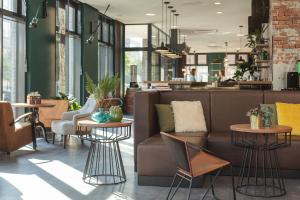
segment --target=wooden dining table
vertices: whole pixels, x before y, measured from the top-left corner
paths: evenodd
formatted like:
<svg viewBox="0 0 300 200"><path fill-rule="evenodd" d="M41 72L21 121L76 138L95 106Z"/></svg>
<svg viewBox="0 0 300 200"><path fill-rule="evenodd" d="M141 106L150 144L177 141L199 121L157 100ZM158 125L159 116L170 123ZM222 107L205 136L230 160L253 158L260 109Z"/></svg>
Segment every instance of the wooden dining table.
<svg viewBox="0 0 300 200"><path fill-rule="evenodd" d="M40 121L39 120L39 108L46 108L53 107L56 105L50 104L43 104L45 103L37 104L19 103L11 103L12 107L17 108L27 108L32 110L32 116L31 121L33 129L32 134L33 132L33 147L35 150L36 146L36 128L40 127L43 131L46 142L49 143L48 138L47 140L46 130L44 124Z"/></svg>

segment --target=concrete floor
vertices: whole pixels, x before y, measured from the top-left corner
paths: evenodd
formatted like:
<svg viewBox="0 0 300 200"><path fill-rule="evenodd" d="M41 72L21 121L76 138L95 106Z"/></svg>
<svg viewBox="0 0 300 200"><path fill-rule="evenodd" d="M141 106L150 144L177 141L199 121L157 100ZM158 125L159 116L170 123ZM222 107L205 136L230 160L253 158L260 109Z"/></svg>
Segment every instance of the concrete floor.
<svg viewBox="0 0 300 200"><path fill-rule="evenodd" d="M132 139L123 142L120 146L128 179L125 184L110 186L93 186L86 184L82 181L82 173L84 168L89 146L89 142L85 142L83 146L77 138L71 138L67 146L67 149L63 149L61 144L58 141L55 145L45 143L43 139L38 139L38 151L33 151L29 145L15 152L8 156L4 153L0 153L0 200L17 200L24 199L33 200L37 199L39 200L50 199L61 200L70 199L79 200L83 199L90 200L159 200L165 199L168 189L163 187L152 187L138 186L136 174L133 167L133 152ZM230 178L226 177L220 177L216 184L216 191L219 199L232 200L232 195ZM293 200L300 199L300 180L286 180L286 183L288 195L276 199ZM199 200L205 189L192 189L191 200ZM187 189L181 189L174 200L185 199ZM241 195L237 195L238 199L242 200L251 199L261 199L248 197Z"/></svg>

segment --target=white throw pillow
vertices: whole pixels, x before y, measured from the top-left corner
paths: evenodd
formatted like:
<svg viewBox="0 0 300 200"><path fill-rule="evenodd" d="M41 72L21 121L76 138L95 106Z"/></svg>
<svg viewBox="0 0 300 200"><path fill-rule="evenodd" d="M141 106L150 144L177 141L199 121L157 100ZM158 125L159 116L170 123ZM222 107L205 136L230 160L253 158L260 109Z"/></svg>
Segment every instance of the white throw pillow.
<svg viewBox="0 0 300 200"><path fill-rule="evenodd" d="M173 110L174 113L175 129L176 132L198 132L202 131L203 132L207 132L207 129L202 105L200 101L172 101L171 103Z"/></svg>

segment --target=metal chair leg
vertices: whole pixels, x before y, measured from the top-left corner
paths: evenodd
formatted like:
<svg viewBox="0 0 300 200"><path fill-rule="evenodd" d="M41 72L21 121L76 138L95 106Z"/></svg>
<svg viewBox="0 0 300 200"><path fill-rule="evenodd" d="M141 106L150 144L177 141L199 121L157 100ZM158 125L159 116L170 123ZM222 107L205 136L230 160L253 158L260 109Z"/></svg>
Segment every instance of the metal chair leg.
<svg viewBox="0 0 300 200"><path fill-rule="evenodd" d="M171 200L173 199L179 188L183 180L183 178L181 178L178 184L175 189L175 190L172 195L170 199Z"/></svg>
<svg viewBox="0 0 300 200"><path fill-rule="evenodd" d="M168 200L172 190L174 184L177 176L177 172L176 172L173 178L172 183L171 185L166 199Z"/></svg>
<svg viewBox="0 0 300 200"><path fill-rule="evenodd" d="M189 200L190 199L191 189L193 181L193 178L191 178L189 187L188 191L187 200Z"/></svg>
<svg viewBox="0 0 300 200"><path fill-rule="evenodd" d="M236 200L236 196L235 183L234 179L233 168L231 164L230 166L231 174L232 184L233 196L234 200Z"/></svg>
<svg viewBox="0 0 300 200"><path fill-rule="evenodd" d="M54 144L55 140L55 133L52 133L52 144Z"/></svg>
<svg viewBox="0 0 300 200"><path fill-rule="evenodd" d="M215 199L217 199L216 195L215 194L214 185L212 185L211 188L212 194ZM212 183L212 179L213 180L211 175L209 175L210 179L211 184Z"/></svg>
<svg viewBox="0 0 300 200"><path fill-rule="evenodd" d="M222 169L221 169L219 170L218 170L217 174L215 176L212 181L210 185L207 189L203 196L202 196L201 200L204 200L212 186L213 186L216 180L220 173L221 173Z"/></svg>

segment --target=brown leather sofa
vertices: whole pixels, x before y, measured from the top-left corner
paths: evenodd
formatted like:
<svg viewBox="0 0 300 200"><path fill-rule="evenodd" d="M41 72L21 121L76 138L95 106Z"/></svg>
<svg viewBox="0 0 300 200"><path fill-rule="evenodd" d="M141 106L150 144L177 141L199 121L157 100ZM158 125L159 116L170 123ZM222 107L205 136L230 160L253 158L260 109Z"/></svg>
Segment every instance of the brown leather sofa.
<svg viewBox="0 0 300 200"><path fill-rule="evenodd" d="M241 149L232 145L229 127L233 124L242 123L248 123L249 120L245 113L250 109L257 106L262 103L273 103L277 102L296 103L300 103L300 92L251 91L247 91L182 91L160 92L137 92L135 99L135 106L134 121L135 119L134 153L135 169L138 175L138 183L141 185L159 185L161 186L170 184L170 180L176 170L176 166L168 152L166 147L163 142L159 133L159 128L155 106L155 104L169 104L172 100L180 101L185 100L190 101L201 100L208 129L208 136L203 144L210 150L232 162L234 166L239 167L241 163L242 153ZM297 159L300 148L300 137L294 136L291 147L283 149L279 151L279 161L283 171L283 175L287 177L300 177L300 174L295 172L300 170L300 159Z"/></svg>
<svg viewBox="0 0 300 200"><path fill-rule="evenodd" d="M28 116L31 114L29 113L24 115L20 117L16 120L14 120L11 104L10 103L1 101L0 104L0 151L6 152L8 154L11 152L16 150L28 144L33 142L33 138L32 129L31 123L25 122L16 122L23 119L23 117Z"/></svg>

